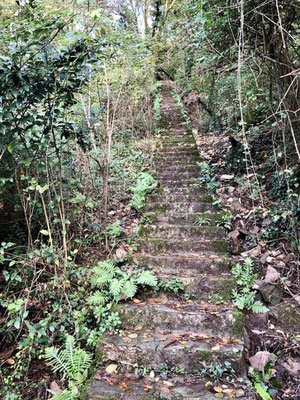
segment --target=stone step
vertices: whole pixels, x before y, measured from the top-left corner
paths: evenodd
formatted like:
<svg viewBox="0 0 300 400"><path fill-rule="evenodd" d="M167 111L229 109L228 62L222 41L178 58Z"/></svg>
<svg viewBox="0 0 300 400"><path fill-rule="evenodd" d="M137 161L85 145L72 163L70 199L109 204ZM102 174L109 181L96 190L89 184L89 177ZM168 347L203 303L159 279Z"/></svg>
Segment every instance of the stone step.
<svg viewBox="0 0 300 400"><path fill-rule="evenodd" d="M242 339L237 339L227 338L223 336L210 336L205 333L198 333L194 335L190 332L186 330L178 331L171 330L167 331L160 330L156 332L148 332L150 329L143 329L137 332L133 329L128 329L120 335L106 336L101 344L99 344L99 352L104 363L118 363L120 370L132 372L138 368L150 367L155 370L158 370L162 364L167 364L170 369L183 368L187 374L196 374L207 365L212 365L217 362L221 363L225 361L231 362L236 371L240 371L243 348L243 343ZM129 335L138 337L130 339ZM128 337L130 341L128 344Z"/></svg>
<svg viewBox="0 0 300 400"><path fill-rule="evenodd" d="M189 134L185 135L178 136L168 135L163 135L165 136L160 135L156 140L157 140L157 144L159 147L163 145L172 144L182 144L180 143L188 144L186 143L194 144L196 143L194 137L191 135L187 135Z"/></svg>
<svg viewBox="0 0 300 400"><path fill-rule="evenodd" d="M199 154L193 152L192 154L189 152L168 152L170 153L164 152L160 152L162 153L155 153L153 160L154 165L158 162L167 162L169 161L171 165L174 162L183 163L188 163L199 162L201 161L200 156Z"/></svg>
<svg viewBox="0 0 300 400"><path fill-rule="evenodd" d="M172 163L171 165L164 161L160 162L162 163L154 163L153 166L154 167L156 172L172 171L177 171L182 172L193 171L197 170L200 172L201 172L200 168L194 163L187 164L179 163L176 164Z"/></svg>
<svg viewBox="0 0 300 400"><path fill-rule="evenodd" d="M198 152L196 145L196 143L192 143L188 142L186 143L179 143L160 145L156 145L155 151L161 153L162 151L165 152L172 152L172 151L176 152L180 151L181 152L188 152L192 151L195 152L197 151Z"/></svg>
<svg viewBox="0 0 300 400"><path fill-rule="evenodd" d="M226 253L228 246L226 240L200 240L178 239L167 239L144 237L140 237L135 241L138 247L138 251L146 252L147 253L160 254L164 253L169 254L187 254L201 252L208 250L217 252L222 253Z"/></svg>
<svg viewBox="0 0 300 400"><path fill-rule="evenodd" d="M149 195L147 198L148 204L150 204L156 202L160 204L171 203L177 203L181 202L185 203L188 202L213 203L213 200L214 201L211 195L208 195L202 191L199 191L199 192L193 195L188 192L183 192L185 193L179 192L172 192L164 194L158 194L160 193Z"/></svg>
<svg viewBox="0 0 300 400"><path fill-rule="evenodd" d="M167 170L161 171L154 170L153 175L156 180L165 180L163 179L170 180L174 180L172 179L179 180L193 180L195 177L198 182L200 177L201 173L197 168L192 169L194 170L177 171L179 170Z"/></svg>
<svg viewBox="0 0 300 400"><path fill-rule="evenodd" d="M163 214L168 215L173 215L185 213L203 213L209 211L213 212L216 208L210 203L199 203L201 202L191 203L187 202L183 203L171 203L173 202L167 203L152 203L146 206L146 211L152 211ZM210 225L209 220L206 225Z"/></svg>
<svg viewBox="0 0 300 400"><path fill-rule="evenodd" d="M148 211L143 214L143 219L148 223L153 224L162 223L170 225L182 225L180 226L187 225L196 224L199 218L209 219L212 226L222 221L222 215L219 213L206 212L202 213L190 213L178 214L178 212L167 211L163 213L159 213L153 212Z"/></svg>
<svg viewBox="0 0 300 400"><path fill-rule="evenodd" d="M190 187L174 187L174 188L161 185L152 192L149 196L149 201L151 197L152 196L159 196L157 195L164 196L178 195L195 196L200 196L200 195L205 198L210 198L212 197L207 194L207 192L203 186L202 187L200 183L194 186Z"/></svg>
<svg viewBox="0 0 300 400"><path fill-rule="evenodd" d="M139 230L139 235L145 237L175 238L202 239L207 239L214 240L224 238L225 232L223 228L214 226L215 227L206 226L200 227L202 226L190 225L185 226L171 225L158 225L149 224L141 226Z"/></svg>
<svg viewBox="0 0 300 400"><path fill-rule="evenodd" d="M143 267L150 267L155 271L167 274L182 275L187 273L194 274L198 274L206 272L209 274L216 274L224 272L229 272L230 268L231 268L230 261L227 255L221 255L211 252L205 251L207 252L192 253L184 255L179 255L175 254L169 255L154 255L147 253L141 253L133 255L130 260L134 264Z"/></svg>
<svg viewBox="0 0 300 400"><path fill-rule="evenodd" d="M97 371L95 380L88 391L88 400L140 400L144 399L161 400L216 400L214 393L209 392L205 384L207 380L204 376L202 381L198 376L188 377L176 374L176 368L173 372L168 371L168 367L166 364L167 373L161 366L154 374L154 378L149 377L150 371L144 376L142 368L141 375L133 373L123 372L119 372L108 375L105 369L106 366L100 367ZM246 397L239 397L239 400L246 400ZM218 386L217 382L211 385ZM232 397L232 400L236 400L238 398ZM179 365L177 371L181 371ZM168 385L164 384L167 380Z"/></svg>
<svg viewBox="0 0 300 400"><path fill-rule="evenodd" d="M168 177L166 178L156 178L157 181L159 186L163 186L169 188L175 189L176 188L193 187L197 187L200 183L200 182L198 178L180 179L171 179Z"/></svg>
<svg viewBox="0 0 300 400"><path fill-rule="evenodd" d="M220 303L226 303L231 301L232 297L232 291L236 289L236 284L231 274L227 273L219 273L219 275L200 274L199 272L194 275L189 271L185 271L180 276L179 274L175 277L181 280L184 286L184 294L192 296L193 302L214 301ZM167 274L164 270L160 272L157 272L157 275L162 281L167 283L172 282L172 278L175 275L171 273ZM174 299L174 294L163 290L159 292L160 297L165 297L167 294L167 299Z"/></svg>

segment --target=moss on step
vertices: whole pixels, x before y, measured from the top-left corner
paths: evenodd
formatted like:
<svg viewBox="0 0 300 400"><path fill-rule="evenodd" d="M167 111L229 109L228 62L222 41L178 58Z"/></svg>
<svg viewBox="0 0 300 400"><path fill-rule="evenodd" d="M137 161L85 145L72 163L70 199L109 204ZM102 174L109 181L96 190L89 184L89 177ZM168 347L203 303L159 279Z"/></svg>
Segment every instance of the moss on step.
<svg viewBox="0 0 300 400"><path fill-rule="evenodd" d="M211 245L217 253L226 253L228 249L228 245L226 241L224 240L213 240L215 241L211 241Z"/></svg>
<svg viewBox="0 0 300 400"><path fill-rule="evenodd" d="M232 279L225 279L227 278L218 280L216 289L213 296L220 296L218 297L223 299L222 300L226 302L231 300L232 298L232 289L233 291L236 287L236 282Z"/></svg>
<svg viewBox="0 0 300 400"><path fill-rule="evenodd" d="M230 329L230 333L233 338L239 339L243 338L244 332L245 323L244 314L240 311L234 311L232 312L233 320Z"/></svg>
<svg viewBox="0 0 300 400"><path fill-rule="evenodd" d="M281 304L277 306L273 307L271 311L273 316L277 319L277 321L285 327L285 329L294 333L300 333L300 323L299 312L294 304L290 303L291 304Z"/></svg>

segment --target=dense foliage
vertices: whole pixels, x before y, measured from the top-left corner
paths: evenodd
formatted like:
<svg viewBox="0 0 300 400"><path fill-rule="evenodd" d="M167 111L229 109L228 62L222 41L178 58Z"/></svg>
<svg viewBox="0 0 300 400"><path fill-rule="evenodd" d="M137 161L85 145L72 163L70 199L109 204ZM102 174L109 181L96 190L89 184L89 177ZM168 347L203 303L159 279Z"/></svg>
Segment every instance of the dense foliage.
<svg viewBox="0 0 300 400"><path fill-rule="evenodd" d="M156 79L171 79L177 89L176 97L187 123L200 131L206 124L214 134L229 137L231 147L227 155L227 173L235 171L251 198L255 218L268 218L269 222L250 240L271 243L284 237L298 257L300 248L299 205L300 166L299 80L300 2L290 0L177 0L113 1L79 0L70 1L0 0L0 258L1 312L0 345L5 351L0 380L0 394L7 399L27 399L45 395L49 385L45 378L50 370L44 359L55 365L55 370L70 379L65 389L66 398L78 398L80 388L88 376L93 352L103 332L117 330L121 321L115 303L131 298L146 286L160 285L154 275L131 264L126 258L134 246L137 222L145 203L145 197L156 185L151 173L152 137L160 117L160 99ZM250 288L255 280L251 266L241 308L264 307L254 301L255 292ZM210 166L202 163L205 173L200 180L214 190L219 186L209 175ZM85 360L74 373L68 362L70 352ZM238 278L245 274L246 264L234 270ZM192 110L189 117L181 100ZM56 364L61 357L67 359L66 364ZM240 289L235 294L237 304L240 300ZM224 217L223 226L229 227L228 218ZM299 280L300 274L297 270L292 277ZM203 219L198 221L200 226L207 224Z"/></svg>

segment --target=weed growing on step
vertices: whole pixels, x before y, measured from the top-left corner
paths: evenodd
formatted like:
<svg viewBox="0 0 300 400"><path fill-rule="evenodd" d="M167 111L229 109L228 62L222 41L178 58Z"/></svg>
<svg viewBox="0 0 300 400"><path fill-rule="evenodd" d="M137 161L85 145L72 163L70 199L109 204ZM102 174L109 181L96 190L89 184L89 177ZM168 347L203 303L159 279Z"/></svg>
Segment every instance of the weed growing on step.
<svg viewBox="0 0 300 400"><path fill-rule="evenodd" d="M132 203L133 207L138 211L142 211L145 205L146 197L146 195L150 193L157 185L157 183L153 177L150 174L143 172L138 176L137 183L133 186L131 188L132 193L133 191Z"/></svg>
<svg viewBox="0 0 300 400"><path fill-rule="evenodd" d="M255 301L256 290L251 289L258 276L254 271L254 264L251 258L247 257L243 263L239 263L233 268L232 268L231 272L236 281L238 286L237 290L232 290L233 298L233 302L238 309L242 310L246 308L256 313L260 313L267 312L268 308L261 303L261 301Z"/></svg>
<svg viewBox="0 0 300 400"><path fill-rule="evenodd" d="M162 290L166 292L171 292L177 295L178 295L183 292L184 292L185 288L183 281L179 278L174 277L170 280L166 281L159 279L157 284L156 287L156 291Z"/></svg>
<svg viewBox="0 0 300 400"><path fill-rule="evenodd" d="M230 213L224 213L221 218L222 218L222 220L217 222L217 226L219 226L224 227L224 228L229 230L231 227L231 222L233 218L233 215Z"/></svg>
<svg viewBox="0 0 300 400"><path fill-rule="evenodd" d="M271 400L273 395L275 395L278 391L277 389L282 387L282 382L277 382L279 381L274 380L276 374L273 368L274 360L270 360L265 366L263 371L257 371L252 367L249 368L249 374L253 380L253 389L260 395L263 400ZM272 355L276 357L275 354Z"/></svg>
<svg viewBox="0 0 300 400"><path fill-rule="evenodd" d="M208 218L203 217L199 216L197 216L196 221L193 223L196 225L201 226L199 227L204 226L209 226L211 222L212 221Z"/></svg>
<svg viewBox="0 0 300 400"><path fill-rule="evenodd" d="M178 105L180 109L180 111L185 122L181 124L184 125L190 125L191 123L191 121L187 112L182 102L181 97L176 91L172 91L172 94Z"/></svg>
<svg viewBox="0 0 300 400"><path fill-rule="evenodd" d="M171 366L166 363L163 363L158 367L157 372L162 376L167 376L168 374L185 375L185 373L186 373L184 368L182 368Z"/></svg>

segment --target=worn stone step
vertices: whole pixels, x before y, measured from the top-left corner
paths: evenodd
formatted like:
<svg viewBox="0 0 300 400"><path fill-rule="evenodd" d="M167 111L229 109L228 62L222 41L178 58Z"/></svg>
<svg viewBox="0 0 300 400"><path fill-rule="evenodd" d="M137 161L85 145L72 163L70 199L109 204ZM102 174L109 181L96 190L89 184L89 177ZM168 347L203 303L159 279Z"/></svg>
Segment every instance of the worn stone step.
<svg viewBox="0 0 300 400"><path fill-rule="evenodd" d="M171 192L164 194L160 194L158 193L150 195L146 198L149 204L156 202L160 204L171 203L177 202L175 203L184 202L182 203L190 202L213 203L214 200L212 196L202 191L198 191L197 193L193 195L188 192Z"/></svg>
<svg viewBox="0 0 300 400"><path fill-rule="evenodd" d="M172 225L189 225L197 223L200 218L205 219L209 219L212 226L222 221L222 215L219 213L206 212L200 213L186 213L180 214L177 212L167 211L163 213L159 213L148 211L143 214L143 218L146 223L154 224L158 223L162 223Z"/></svg>
<svg viewBox="0 0 300 400"><path fill-rule="evenodd" d="M226 240L201 240L179 239L167 239L144 237L145 238L139 237L136 241L139 251L156 254L166 253L169 254L173 253L180 254L188 254L192 252L201 252L205 250L213 251L222 253L226 252L228 246Z"/></svg>
<svg viewBox="0 0 300 400"><path fill-rule="evenodd" d="M181 194L179 195L196 196L200 196L200 195L205 198L211 198L211 196L207 194L207 192L203 186L201 186L200 182L198 186L198 184L190 187L174 187L174 188L161 185L160 185L153 191L151 195L149 195L149 201L151 198L150 196L167 196L165 197Z"/></svg>
<svg viewBox="0 0 300 400"><path fill-rule="evenodd" d="M167 202L169 203L164 202L158 203L160 202L153 202L146 206L146 211L154 211L158 213L168 213L172 212L185 213L202 213L208 211L214 211L215 207L211 203L191 202Z"/></svg>
<svg viewBox="0 0 300 400"><path fill-rule="evenodd" d="M195 152L197 151L198 152L197 148L196 143L192 143L188 142L186 143L177 143L171 144L167 143L163 145L156 145L155 151L158 152L173 152L171 151L178 152L191 152L189 151Z"/></svg>
<svg viewBox="0 0 300 400"><path fill-rule="evenodd" d="M169 187L173 189L177 188L192 187L197 187L199 184L199 179L197 178L182 179L178 179L174 178L174 179L167 178L161 177L163 178L156 178L157 181L159 186Z"/></svg>
<svg viewBox="0 0 300 400"><path fill-rule="evenodd" d="M169 161L171 165L173 162L184 163L188 163L199 162L201 161L200 156L199 154L195 153L192 154L188 152L183 153L177 152L173 152L165 153L167 152L163 152L159 153L155 153L153 159L154 166L156 162L165 162Z"/></svg>
<svg viewBox="0 0 300 400"><path fill-rule="evenodd" d="M171 330L167 331L160 330L156 332L148 332L148 328L137 332L133 330L127 330L122 332L124 336L115 335L111 336L107 336L99 346L99 352L104 363L118 363L120 370L133 372L137 368L148 366L155 370L159 369L162 364L167 364L170 369L178 367L183 368L187 374L196 374L207 365L211 365L218 361L219 363L226 361L231 362L232 366L238 371L240 369L243 349L243 341L240 339L230 339L223 336L210 336L205 333L191 334L188 330L178 331ZM130 335L137 335L128 343L127 339Z"/></svg>
<svg viewBox="0 0 300 400"><path fill-rule="evenodd" d="M187 164L180 163L176 163L178 164L172 163L171 165L167 162L165 161L160 162L162 163L156 163L153 165L155 169L156 172L173 171L185 172L189 171L193 171L197 170L201 172L200 168L194 163L189 163L191 164L185 163Z"/></svg>
<svg viewBox="0 0 300 400"><path fill-rule="evenodd" d="M207 381L206 377L192 376L186 376L178 365L172 373L164 363L165 368L161 367L154 371L148 370L145 374L142 369L136 373L120 372L119 370L115 373L108 375L105 369L107 364L99 368L96 373L96 378L92 385L88 388L88 400L141 400L145 399L160 400L216 400L215 391L210 392L205 385ZM255 400L255 397L246 396L238 396L238 400ZM210 378L213 387L220 385L211 378ZM154 373L154 377L150 378L150 372ZM237 397L231 397L231 400L237 400Z"/></svg>
<svg viewBox="0 0 300 400"><path fill-rule="evenodd" d="M157 145L160 146L164 145L171 144L189 143L194 144L196 143L194 137L191 135L186 134L186 135L177 136L169 135L161 135L156 139L157 141Z"/></svg>
<svg viewBox="0 0 300 400"><path fill-rule="evenodd" d="M232 291L236 289L236 283L230 273L219 273L219 275L200 274L199 272L193 275L190 271L186 271L181 274L176 275L176 278L180 279L184 285L184 294L192 296L194 302L204 301L210 301L220 303L230 302L232 298ZM171 273L167 274L164 270L160 272L157 272L157 276L164 282L168 283L172 281L173 274ZM159 292L160 296L165 295L165 293Z"/></svg>
<svg viewBox="0 0 300 400"><path fill-rule="evenodd" d="M196 167L194 170L179 171L175 170L155 171L153 173L154 178L157 180L189 180L199 182L200 172Z"/></svg>
<svg viewBox="0 0 300 400"><path fill-rule="evenodd" d="M224 238L225 232L223 228L214 226L215 227L205 226L202 227L194 225L183 226L173 225L158 225L148 224L142 226L139 230L139 235L145 237L175 238L203 239L207 239L214 240Z"/></svg>
<svg viewBox="0 0 300 400"><path fill-rule="evenodd" d="M227 255L216 254L216 252L207 252L192 253L184 255L173 254L171 255L154 255L147 253L138 253L132 256L130 261L134 264L143 267L150 267L155 271L167 274L182 275L187 273L194 274L198 274L206 272L209 274L215 274L225 272L229 272L231 266L229 258Z"/></svg>

